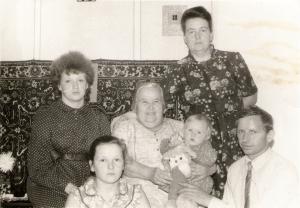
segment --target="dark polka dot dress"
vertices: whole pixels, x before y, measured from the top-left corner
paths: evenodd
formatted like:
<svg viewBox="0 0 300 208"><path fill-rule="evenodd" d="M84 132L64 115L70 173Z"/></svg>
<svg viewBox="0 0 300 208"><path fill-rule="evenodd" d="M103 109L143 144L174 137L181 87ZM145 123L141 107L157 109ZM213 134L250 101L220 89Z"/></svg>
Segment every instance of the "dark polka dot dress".
<svg viewBox="0 0 300 208"><path fill-rule="evenodd" d="M39 109L33 120L32 133L28 148L28 166L29 176L27 184L27 190L30 200L35 207L63 207L66 200L67 194L63 191L68 183L72 183L77 186L82 185L90 173L89 165L87 160L67 160L63 159L58 155L69 154L80 154L87 153L90 145L97 137L110 134L110 125L105 115L101 112L91 108L88 104L79 109L74 109L66 105L60 100L59 100L46 109Z"/></svg>

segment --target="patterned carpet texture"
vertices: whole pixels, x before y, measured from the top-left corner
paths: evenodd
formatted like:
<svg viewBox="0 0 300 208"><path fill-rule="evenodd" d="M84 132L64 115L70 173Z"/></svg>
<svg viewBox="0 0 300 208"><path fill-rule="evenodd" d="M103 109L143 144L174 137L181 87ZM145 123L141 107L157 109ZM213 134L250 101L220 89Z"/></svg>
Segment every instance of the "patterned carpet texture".
<svg viewBox="0 0 300 208"><path fill-rule="evenodd" d="M11 151L16 159L13 172L5 175L10 182L11 188L0 185L0 190L7 193L19 191L22 196L26 191L26 186L27 170L26 166L27 144L30 138L32 118L38 108L45 105L49 105L54 101L60 97L60 93L54 85L51 80L49 68L51 61L30 60L28 61L10 61L0 62L0 153ZM132 99L134 95L136 83L141 80L151 80L159 82L166 71L178 66L175 61L144 61L122 60L108 60L98 59L92 61L98 65L97 72L97 102L93 103L93 107L102 110L107 115L110 120L114 117L130 110ZM167 116L173 118L178 117L176 112L167 112Z"/></svg>

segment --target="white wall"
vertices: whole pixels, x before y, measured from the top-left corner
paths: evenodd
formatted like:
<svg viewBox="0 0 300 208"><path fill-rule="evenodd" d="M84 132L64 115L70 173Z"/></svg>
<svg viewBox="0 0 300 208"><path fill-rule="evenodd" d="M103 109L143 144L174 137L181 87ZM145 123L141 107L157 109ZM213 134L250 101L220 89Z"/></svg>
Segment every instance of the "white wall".
<svg viewBox="0 0 300 208"><path fill-rule="evenodd" d="M0 60L19 60L23 58L28 59L33 59L34 27L34 1L32 0L25 1L21 0L0 0Z"/></svg>
<svg viewBox="0 0 300 208"><path fill-rule="evenodd" d="M135 37L134 32L134 1L119 1L99 0L95 2L78 2L75 0L0 0L1 30L0 39L1 47L0 60L19 60L36 59L51 60L70 50L78 50L82 52L92 59L100 58L121 59L133 59L134 55L134 41Z"/></svg>
<svg viewBox="0 0 300 208"><path fill-rule="evenodd" d="M22 60L33 59L51 60L57 57L63 53L70 50L78 50L84 53L91 59L101 58L116 59L167 59L171 60L178 59L186 55L186 48L182 40L182 36L162 36L162 5L185 5L189 7L201 4L211 11L211 1L178 1L119 0L98 0L95 2L78 2L74 0L0 0L1 4L1 25L0 44L1 48L0 60Z"/></svg>
<svg viewBox="0 0 300 208"><path fill-rule="evenodd" d="M299 142L300 134L298 128L300 120L300 2L296 0L240 0L194 1L138 0L134 1L96 0L96 2L80 3L73 0L0 0L0 60L17 60L38 59L51 60L69 50L80 50L92 59L100 58L119 59L179 59L186 55L187 51L181 36L162 36L162 5L185 5L189 7L197 5L204 5L213 14L215 36L214 43L216 48L221 49L241 52L249 67L259 88L259 104L274 115L276 128L275 149L296 164L300 172L300 146Z"/></svg>
<svg viewBox="0 0 300 208"><path fill-rule="evenodd" d="M300 144L299 140L300 136L299 126L300 120L300 24L300 1L296 0L288 0L284 1L278 0L269 1L265 0L243 1L234 1L218 1L213 3L213 10L215 25L215 44L217 48L228 50L233 50L241 52L247 63L258 86L258 104L267 110L274 116L276 133L274 149L275 149L293 162L300 169Z"/></svg>
<svg viewBox="0 0 300 208"><path fill-rule="evenodd" d="M125 59L133 57L133 2L125 1L112 1L80 2L80 3L75 0L41 0L41 49L40 58L43 59L51 58L53 56L58 56L63 52L67 50L78 50L88 55L93 59L98 58Z"/></svg>

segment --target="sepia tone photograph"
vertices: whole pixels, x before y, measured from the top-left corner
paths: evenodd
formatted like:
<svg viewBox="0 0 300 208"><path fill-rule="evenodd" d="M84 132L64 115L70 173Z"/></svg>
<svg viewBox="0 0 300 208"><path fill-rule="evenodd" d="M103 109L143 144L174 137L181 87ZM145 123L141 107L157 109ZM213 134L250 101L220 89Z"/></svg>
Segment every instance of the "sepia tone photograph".
<svg viewBox="0 0 300 208"><path fill-rule="evenodd" d="M300 1L294 0L74 0L0 0L0 207L54 207L169 208L194 208L198 207L221 208L300 207L300 132Z"/></svg>

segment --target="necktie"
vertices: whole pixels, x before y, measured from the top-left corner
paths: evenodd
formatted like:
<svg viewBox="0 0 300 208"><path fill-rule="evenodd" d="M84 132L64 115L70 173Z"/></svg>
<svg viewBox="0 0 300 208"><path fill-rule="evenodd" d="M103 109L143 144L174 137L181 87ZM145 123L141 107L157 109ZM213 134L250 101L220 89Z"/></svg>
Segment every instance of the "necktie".
<svg viewBox="0 0 300 208"><path fill-rule="evenodd" d="M245 203L244 208L250 208L250 190L251 184L252 170L252 166L251 162L249 162L247 163L248 167L247 174L245 184Z"/></svg>

